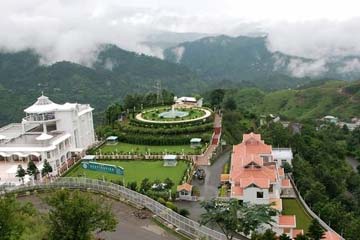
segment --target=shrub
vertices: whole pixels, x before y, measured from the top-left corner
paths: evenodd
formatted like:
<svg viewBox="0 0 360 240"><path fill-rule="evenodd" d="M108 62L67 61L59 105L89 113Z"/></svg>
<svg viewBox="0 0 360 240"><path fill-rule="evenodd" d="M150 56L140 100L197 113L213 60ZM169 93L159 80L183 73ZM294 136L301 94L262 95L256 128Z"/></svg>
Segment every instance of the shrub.
<svg viewBox="0 0 360 240"><path fill-rule="evenodd" d="M128 188L134 191L138 190L137 189L137 182L135 181L131 182L128 182L127 187Z"/></svg>
<svg viewBox="0 0 360 240"><path fill-rule="evenodd" d="M167 201L169 202L166 202L166 207L170 208L171 209L176 212L177 212L178 209L176 205L171 202Z"/></svg>
<svg viewBox="0 0 360 240"><path fill-rule="evenodd" d="M188 217L190 214L190 212L186 209L183 208L179 210L179 214L185 217Z"/></svg>
<svg viewBox="0 0 360 240"><path fill-rule="evenodd" d="M166 201L162 198L160 196L157 200L158 202L164 205L166 205Z"/></svg>
<svg viewBox="0 0 360 240"><path fill-rule="evenodd" d="M224 165L223 169L223 173L226 174L228 174L230 169L229 170L230 165L229 162L226 162Z"/></svg>

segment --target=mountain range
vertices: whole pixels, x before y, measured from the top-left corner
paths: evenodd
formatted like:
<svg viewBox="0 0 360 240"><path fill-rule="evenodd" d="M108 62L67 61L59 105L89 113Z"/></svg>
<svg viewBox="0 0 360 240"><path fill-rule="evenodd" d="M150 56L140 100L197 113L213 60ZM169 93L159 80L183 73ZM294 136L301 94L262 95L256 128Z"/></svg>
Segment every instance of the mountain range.
<svg viewBox="0 0 360 240"><path fill-rule="evenodd" d="M0 125L12 121L19 121L23 115L23 109L33 103L42 91L55 102L62 103L66 101L71 102L89 103L96 109L95 113L99 114L111 103L121 101L126 94L137 92L142 93L154 92L156 82L160 82L163 88L179 94L186 94L197 93L205 87L205 83L186 67L156 58L123 50L113 45L103 45L94 64L90 67L66 61L60 62L50 65L40 65L40 57L31 50L13 53L0 53L0 109Z"/></svg>
<svg viewBox="0 0 360 240"><path fill-rule="evenodd" d="M63 61L48 65L41 64L41 57L32 50L8 53L0 52L0 111L0 125L13 121L19 121L23 115L23 109L33 103L42 91L57 103L70 102L90 103L95 109L95 120L99 121L100 113L111 103L121 101L127 94L156 92L156 83L161 83L163 89L167 89L178 95L184 94L189 95L201 93L216 88L240 88L257 87L265 91L301 87L314 80L324 78L352 80L360 76L357 66L360 59L356 56L350 56L324 63L327 71L321 71L320 75L309 74L324 68L322 61L291 56L278 52L269 51L266 37L231 37L222 35L217 37L194 33L189 34L157 35L149 38L147 43L164 49L164 59L153 57L124 50L114 45L104 44L98 50L98 54L90 67L71 62Z"/></svg>
<svg viewBox="0 0 360 240"><path fill-rule="evenodd" d="M240 83L250 82L259 87L264 87L272 89L298 86L315 79L329 78L336 79L353 80L360 79L360 56L349 56L326 59L314 59L292 56L276 51L274 52L269 50L268 38L266 36L256 37L247 37L245 36L233 37L221 35L202 38L198 40L182 43L164 50L164 58L169 61L185 65L197 73L202 78L208 81L230 81Z"/></svg>

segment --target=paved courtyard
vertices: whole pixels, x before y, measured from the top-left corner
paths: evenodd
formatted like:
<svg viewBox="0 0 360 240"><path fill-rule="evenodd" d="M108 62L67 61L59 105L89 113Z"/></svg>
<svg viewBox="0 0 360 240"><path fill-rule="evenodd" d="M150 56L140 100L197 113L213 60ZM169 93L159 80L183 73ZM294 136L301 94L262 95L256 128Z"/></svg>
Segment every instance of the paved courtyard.
<svg viewBox="0 0 360 240"><path fill-rule="evenodd" d="M21 181L18 180L20 179L16 177L17 168L19 164L26 170L27 168L27 162L15 161L9 162L11 161L0 161L0 185L5 184L10 184L8 183L19 185L17 184L21 184ZM27 175L25 178L25 182L29 181L29 177Z"/></svg>
<svg viewBox="0 0 360 240"><path fill-rule="evenodd" d="M138 210L125 204L111 199L107 199L106 201L110 201L113 211L117 218L119 222L116 228L115 232L108 232L101 235L108 240L117 240L121 239L132 240L177 240L181 238L172 234L166 231L155 223L150 219L139 219L138 217L134 216L134 212ZM41 209L40 211L44 212L48 211L48 206L42 202L40 198L36 196L27 196L25 197L20 197L19 200L24 201L28 201L33 203L37 209Z"/></svg>

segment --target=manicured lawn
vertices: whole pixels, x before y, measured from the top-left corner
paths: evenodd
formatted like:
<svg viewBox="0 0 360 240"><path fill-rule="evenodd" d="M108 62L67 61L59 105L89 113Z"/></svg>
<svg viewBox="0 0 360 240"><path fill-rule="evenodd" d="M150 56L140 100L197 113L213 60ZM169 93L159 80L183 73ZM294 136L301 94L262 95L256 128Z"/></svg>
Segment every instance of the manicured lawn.
<svg viewBox="0 0 360 240"><path fill-rule="evenodd" d="M176 153L181 154L183 149L185 154L194 154L196 153L196 149L190 147L190 143L189 145L174 145L162 146L142 145L123 143L121 142L115 145L109 145L105 144L100 148L102 153L108 153L112 152L116 153L116 149L119 153L127 153L132 152L137 153L141 153L143 154L149 151L153 154L156 153L160 153L164 152L171 153ZM98 149L97 152L99 151Z"/></svg>
<svg viewBox="0 0 360 240"><path fill-rule="evenodd" d="M181 181L187 168L188 163L184 161L178 161L177 166L175 167L163 167L163 161L157 160L154 161L150 160L133 160L129 161L121 160L108 160L106 161L99 161L97 162L120 166L124 168L125 175L124 176L125 184L128 182L136 181L139 187L141 181L145 178L149 178L151 182L157 179L161 181L168 177L175 183L174 190L176 189L176 185ZM81 164L80 164L68 172L64 177L74 177L85 176L88 178L99 179L103 179L103 176L107 181L114 180L123 180L123 177L112 174L105 173L101 172L97 172L92 170L86 170L82 168Z"/></svg>
<svg viewBox="0 0 360 240"><path fill-rule="evenodd" d="M185 112L189 113L188 114L188 115L183 117L171 118L160 117L159 114L162 114L160 113L171 111L171 107L165 107L161 108L156 108L148 110L146 110L142 113L142 117L145 119L150 120L171 121L177 120L175 121L182 120L193 119L198 118L206 114L205 113L203 110L202 110L194 108L188 109L190 108L177 108L174 110Z"/></svg>
<svg viewBox="0 0 360 240"><path fill-rule="evenodd" d="M283 210L282 214L287 215L296 215L297 228L299 229L303 229L306 233L311 222L312 218L308 216L301 204L297 199L282 199L283 209Z"/></svg>

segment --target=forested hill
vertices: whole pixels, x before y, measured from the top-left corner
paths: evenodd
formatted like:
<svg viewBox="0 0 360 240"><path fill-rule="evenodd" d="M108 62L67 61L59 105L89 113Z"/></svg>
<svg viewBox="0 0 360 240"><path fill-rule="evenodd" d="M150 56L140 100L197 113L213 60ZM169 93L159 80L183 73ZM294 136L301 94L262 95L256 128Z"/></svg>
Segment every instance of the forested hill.
<svg viewBox="0 0 360 240"><path fill-rule="evenodd" d="M326 81L324 82L317 82L316 84L305 86L299 89L287 90L281 90L268 93L255 88L246 88L226 91L223 105L234 100L238 109L244 111L248 111L253 112L259 115L264 114L279 114L285 118L293 119L297 120L311 118L319 118L328 115L333 115L343 119L347 119L360 116L360 81L349 82L339 81Z"/></svg>
<svg viewBox="0 0 360 240"><path fill-rule="evenodd" d="M251 83L257 87L269 89L292 88L301 85L315 79L330 78L336 79L353 80L360 79L360 70L352 67L359 62L360 57L356 56L349 56L329 59L325 61L321 59L312 59L288 55L277 51L275 52L269 50L267 37L249 37L245 36L233 37L223 35L213 37L207 37L194 41L182 43L174 47L169 48L164 51L164 56L167 60L187 66L197 73L206 80L215 82L224 81L230 81L238 83Z"/></svg>
<svg viewBox="0 0 360 240"><path fill-rule="evenodd" d="M68 102L89 103L96 108L96 113L101 112L109 104L122 99L126 94L139 92L146 93L155 91L154 86L156 81L160 81L163 88L172 91L177 94L186 94L197 93L205 88L205 84L186 67L175 64L155 58L126 51L112 45L105 45L99 55L92 68L69 62L59 62L49 66L39 64L40 57L30 51L25 51L14 53L0 53L0 126L12 121L20 121L23 114L23 109L33 103L42 91L54 101L59 103Z"/></svg>

